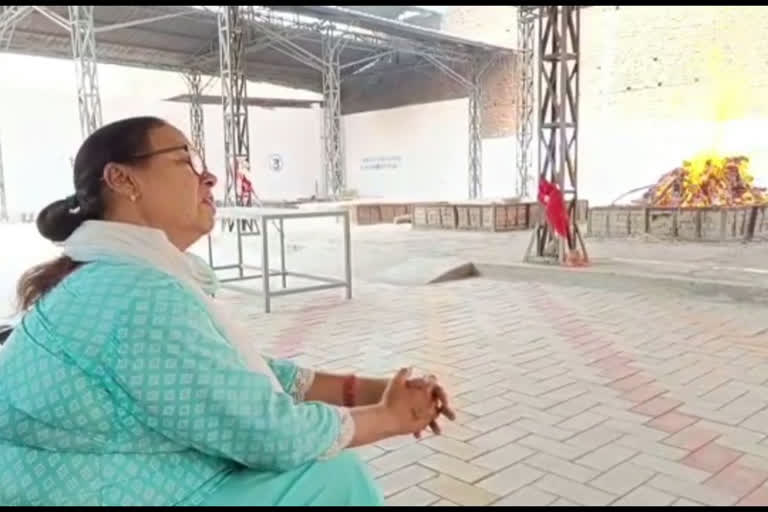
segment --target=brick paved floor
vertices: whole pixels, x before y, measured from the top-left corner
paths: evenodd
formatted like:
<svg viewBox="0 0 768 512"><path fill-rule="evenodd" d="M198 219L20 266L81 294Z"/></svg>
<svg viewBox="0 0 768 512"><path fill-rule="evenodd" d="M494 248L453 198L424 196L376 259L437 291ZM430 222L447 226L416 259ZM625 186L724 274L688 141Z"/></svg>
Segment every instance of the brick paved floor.
<svg viewBox="0 0 768 512"><path fill-rule="evenodd" d="M623 293L532 283L501 282L476 279L434 286L408 288L358 282L353 302L344 301L338 291L284 298L270 317L260 313L260 302L242 295L228 295L271 353L322 369L388 375L403 364L438 374L450 391L460 416L441 437L391 439L359 450L374 472L391 505L566 505L768 504L768 317L760 307L651 296L636 289Z"/></svg>

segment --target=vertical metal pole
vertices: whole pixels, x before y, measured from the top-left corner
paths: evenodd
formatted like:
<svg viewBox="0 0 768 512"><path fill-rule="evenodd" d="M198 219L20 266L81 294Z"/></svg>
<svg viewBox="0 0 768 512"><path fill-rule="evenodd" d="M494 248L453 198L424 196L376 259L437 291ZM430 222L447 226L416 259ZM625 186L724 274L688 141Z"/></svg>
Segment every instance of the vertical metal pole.
<svg viewBox="0 0 768 512"><path fill-rule="evenodd" d="M471 62L471 68L470 87L468 100L469 110L468 114L469 122L469 162L468 166L469 176L469 190L468 195L469 199L476 199L482 197L482 148L481 125L482 96L481 79L481 61L477 58L473 58Z"/></svg>
<svg viewBox="0 0 768 512"><path fill-rule="evenodd" d="M346 289L346 296L347 300L351 300L352 296L352 274L351 251L351 239L350 218L350 214L348 210L345 210L343 214L344 218L344 248Z"/></svg>
<svg viewBox="0 0 768 512"><path fill-rule="evenodd" d="M323 143L324 147L324 170L328 196L336 198L340 197L346 190L346 176L344 165L342 126L341 98L340 57L343 40L333 35L333 26L329 25L324 28L322 36L322 57L323 63L322 80L324 107Z"/></svg>
<svg viewBox="0 0 768 512"><path fill-rule="evenodd" d="M242 278L244 277L244 265L243 250L242 231L243 231L240 217L235 216L235 227L237 240L238 260L238 265L239 277Z"/></svg>
<svg viewBox="0 0 768 512"><path fill-rule="evenodd" d="M219 24L219 42L222 94L223 124L225 152L225 169L226 169L224 202L226 206L242 205L242 199L236 185L236 172L238 161L250 162L249 132L247 100L247 83L245 69L247 37L247 27L244 21L251 6L223 6L218 18Z"/></svg>
<svg viewBox="0 0 768 512"><path fill-rule="evenodd" d="M262 277L265 309L265 313L271 313L270 279L269 258L268 224L268 221L263 217L261 218L262 244Z"/></svg>
<svg viewBox="0 0 768 512"><path fill-rule="evenodd" d="M77 76L77 85L78 103L82 137L86 138L102 125L102 111L98 85L97 62L95 43L94 20L94 6L68 6L71 29L71 41Z"/></svg>
<svg viewBox="0 0 768 512"><path fill-rule="evenodd" d="M282 287L285 289L287 286L286 266L285 255L285 248L284 225L284 219L280 218L279 221L280 248L281 254L281 265Z"/></svg>
<svg viewBox="0 0 768 512"><path fill-rule="evenodd" d="M184 75L190 95L190 105L189 109L190 119L190 132L191 142L199 152L204 161L205 159L205 144L204 111L201 103L202 89L202 78L200 72L195 69Z"/></svg>
<svg viewBox="0 0 768 512"><path fill-rule="evenodd" d="M517 195L522 198L528 197L533 158L531 146L534 131L533 122L534 98L534 47L535 21L539 8L535 6L518 6L518 47L521 52L521 58L519 62L520 76L520 82L518 102L518 128L517 136L518 148L516 157L517 183Z"/></svg>
<svg viewBox="0 0 768 512"><path fill-rule="evenodd" d="M570 222L567 239L563 242L551 232L545 218L542 214L533 234L536 242L535 253L528 251L525 258L530 261L533 257L565 262L568 251L573 251L578 243L581 248L581 257L587 261L586 249L579 229L576 215L577 187L577 161L579 82L579 53L580 9L575 6L546 6L540 8L539 24L539 95L537 100L539 121L539 177L557 185L562 192L569 212Z"/></svg>
<svg viewBox="0 0 768 512"><path fill-rule="evenodd" d="M207 235L208 253L208 258L209 264L212 268L214 267L213 254L213 247L212 236L210 233Z"/></svg>

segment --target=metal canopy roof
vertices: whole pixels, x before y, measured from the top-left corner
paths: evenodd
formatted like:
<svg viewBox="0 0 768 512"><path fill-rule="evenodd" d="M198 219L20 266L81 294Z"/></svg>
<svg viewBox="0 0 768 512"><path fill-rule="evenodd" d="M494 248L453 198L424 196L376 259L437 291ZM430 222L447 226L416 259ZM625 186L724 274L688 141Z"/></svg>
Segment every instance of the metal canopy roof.
<svg viewBox="0 0 768 512"><path fill-rule="evenodd" d="M320 100L308 99L293 99L277 98L257 97L249 96L245 102L248 106L265 108L269 109L280 108L299 108L308 109L314 106L322 107L324 103ZM222 105L222 97L219 95L202 95L197 99L193 99L193 96L189 94L183 94L168 98L164 101L183 103L191 103L195 100L201 105Z"/></svg>
<svg viewBox="0 0 768 512"><path fill-rule="evenodd" d="M249 45L246 64L248 79L316 91L321 91L321 74L311 67L312 60L321 58L321 29L331 23L335 34L347 40L341 55L342 80L354 75L367 76L390 71L415 72L425 62L421 55L425 52L448 61L465 61L474 53L507 53L511 50L465 39L437 31L336 6L254 6L249 19ZM219 76L217 8L186 6L104 6L96 6L94 13L97 62L171 71L186 72L193 68L204 74ZM7 51L14 53L57 58L73 58L67 6L31 6L28 13L18 21ZM310 65L287 56L280 46L281 41L298 48L299 53L306 54Z"/></svg>

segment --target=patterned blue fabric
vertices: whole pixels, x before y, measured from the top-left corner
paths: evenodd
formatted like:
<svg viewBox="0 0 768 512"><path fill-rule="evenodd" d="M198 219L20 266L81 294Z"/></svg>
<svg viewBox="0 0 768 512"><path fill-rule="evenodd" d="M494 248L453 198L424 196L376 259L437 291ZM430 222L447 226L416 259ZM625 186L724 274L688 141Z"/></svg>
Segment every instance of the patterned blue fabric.
<svg viewBox="0 0 768 512"><path fill-rule="evenodd" d="M127 264L93 263L78 269L28 312L0 352L0 505L164 505L201 503L233 473L249 468L258 472L285 473L316 460L333 446L340 434L339 411L325 403L297 402L288 394L274 393L266 377L249 371L237 352L219 335L200 301L166 274ZM269 361L287 392L298 371L291 362ZM258 500L265 505L278 500L265 494Z"/></svg>

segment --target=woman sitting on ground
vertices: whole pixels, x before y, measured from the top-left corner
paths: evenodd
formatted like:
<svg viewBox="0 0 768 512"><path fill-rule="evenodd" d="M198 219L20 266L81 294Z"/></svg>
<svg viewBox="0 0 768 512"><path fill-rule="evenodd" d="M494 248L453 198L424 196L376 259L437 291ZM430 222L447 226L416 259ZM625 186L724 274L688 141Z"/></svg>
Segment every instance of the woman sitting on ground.
<svg viewBox="0 0 768 512"><path fill-rule="evenodd" d="M348 448L437 427L437 415L453 416L435 379L411 379L404 369L391 380L359 379L312 372L283 360L266 359L254 350L258 342L234 323L213 299L217 281L210 266L183 251L212 229L214 221L213 187L217 181L180 131L158 118L142 117L123 120L98 129L82 144L74 163L75 195L45 207L36 221L43 236L63 246L63 257L28 271L19 282L19 297L24 316L0 352L0 505L380 505L383 499L362 462Z"/></svg>

